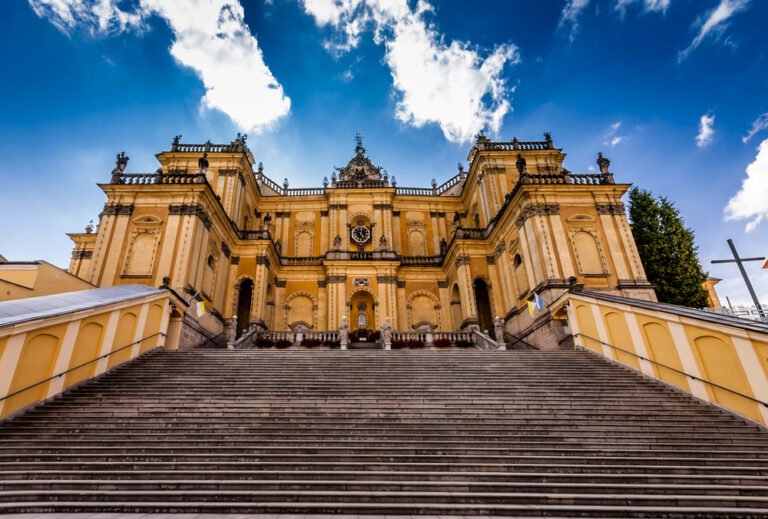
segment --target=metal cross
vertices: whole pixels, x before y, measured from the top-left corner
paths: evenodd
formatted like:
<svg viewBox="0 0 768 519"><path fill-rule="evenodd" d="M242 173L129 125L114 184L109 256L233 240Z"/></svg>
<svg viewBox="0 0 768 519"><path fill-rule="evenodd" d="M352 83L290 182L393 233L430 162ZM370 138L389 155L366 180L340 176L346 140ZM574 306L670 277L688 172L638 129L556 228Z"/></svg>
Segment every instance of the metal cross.
<svg viewBox="0 0 768 519"><path fill-rule="evenodd" d="M714 264L727 263L736 263L740 271L746 285L749 293L757 309L758 313L761 317L765 317L763 310L744 267L743 263L751 261L762 261L766 259L765 257L740 258L732 240L728 238L727 242L735 259L719 260L713 260L710 262Z"/></svg>
<svg viewBox="0 0 768 519"><path fill-rule="evenodd" d="M363 139L363 138L362 134L358 133L356 133L355 136L355 140L356 144L358 147L362 147Z"/></svg>

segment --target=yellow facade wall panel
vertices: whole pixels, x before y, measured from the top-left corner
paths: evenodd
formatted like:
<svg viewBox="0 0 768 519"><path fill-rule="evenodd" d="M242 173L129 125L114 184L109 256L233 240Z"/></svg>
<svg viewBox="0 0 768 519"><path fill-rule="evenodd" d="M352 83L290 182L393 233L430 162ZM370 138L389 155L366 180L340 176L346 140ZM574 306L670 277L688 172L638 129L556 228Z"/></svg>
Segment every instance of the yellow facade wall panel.
<svg viewBox="0 0 768 519"><path fill-rule="evenodd" d="M664 321L640 315L638 319L651 359L658 364L653 365L658 378L689 392L692 391L686 376L673 370L683 371L682 363L671 334Z"/></svg>

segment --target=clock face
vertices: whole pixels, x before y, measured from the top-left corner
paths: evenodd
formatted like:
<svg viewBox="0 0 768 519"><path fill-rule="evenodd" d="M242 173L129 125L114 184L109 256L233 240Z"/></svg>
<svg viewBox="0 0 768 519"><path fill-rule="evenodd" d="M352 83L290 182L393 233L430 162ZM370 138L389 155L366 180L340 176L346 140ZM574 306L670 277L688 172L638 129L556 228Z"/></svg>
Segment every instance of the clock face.
<svg viewBox="0 0 768 519"><path fill-rule="evenodd" d="M366 243L370 239L371 235L370 229L367 227L359 224L354 228L352 229L351 234L352 239L357 243L360 244Z"/></svg>

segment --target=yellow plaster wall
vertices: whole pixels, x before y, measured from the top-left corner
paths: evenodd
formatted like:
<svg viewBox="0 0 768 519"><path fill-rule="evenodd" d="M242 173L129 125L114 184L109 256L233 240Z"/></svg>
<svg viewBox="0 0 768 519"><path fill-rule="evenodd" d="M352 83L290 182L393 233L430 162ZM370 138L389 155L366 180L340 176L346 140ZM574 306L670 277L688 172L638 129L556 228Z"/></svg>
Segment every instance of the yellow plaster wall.
<svg viewBox="0 0 768 519"><path fill-rule="evenodd" d="M25 322L0 328L0 418L33 403L50 397L67 388L128 360L158 344L165 344L165 336L155 337L139 348L126 348L104 360L93 362L104 352L115 351L120 347L135 341L134 337L142 338L158 333L165 334L168 320L163 318L170 298L166 293L77 312L73 314L48 317L37 321ZM147 316L140 331L135 330L144 306ZM14 355L8 354L8 343L14 340ZM11 397L3 397L34 385L36 386ZM50 377L65 372L63 376L44 381ZM114 321L113 335L109 333L110 325Z"/></svg>
<svg viewBox="0 0 768 519"><path fill-rule="evenodd" d="M556 315L568 306L567 317L579 343L593 351L675 386L702 399L719 405L762 424L768 424L768 409L735 392L768 403L768 334L736 326L729 323L718 323L687 315L683 318L669 311L635 307L628 298L622 304L590 298L588 294L569 293L564 295L550 306ZM608 343L634 353L651 361L643 361L632 355L608 347L600 348L600 328L605 330ZM603 323L594 321L596 313Z"/></svg>
<svg viewBox="0 0 768 519"><path fill-rule="evenodd" d="M52 375L62 338L67 326L62 324L43 328L27 335L24 346L21 351L8 393L10 394L32 385ZM3 408L3 413L12 412L44 398L47 393L49 382L45 382L35 387L7 399Z"/></svg>

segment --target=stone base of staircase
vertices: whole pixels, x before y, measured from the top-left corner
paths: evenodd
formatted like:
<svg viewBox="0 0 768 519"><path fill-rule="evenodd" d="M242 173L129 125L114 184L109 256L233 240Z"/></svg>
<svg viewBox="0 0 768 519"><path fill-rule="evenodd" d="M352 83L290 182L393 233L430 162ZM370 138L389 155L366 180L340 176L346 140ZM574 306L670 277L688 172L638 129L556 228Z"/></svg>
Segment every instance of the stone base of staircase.
<svg viewBox="0 0 768 519"><path fill-rule="evenodd" d="M768 433L740 419L582 351L372 350L200 350L184 352L161 352L125 366L0 425L0 513L67 513L107 519L122 514L175 514L201 518L230 514L310 518L317 515L365 516L644 517L768 517Z"/></svg>

